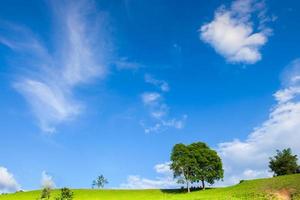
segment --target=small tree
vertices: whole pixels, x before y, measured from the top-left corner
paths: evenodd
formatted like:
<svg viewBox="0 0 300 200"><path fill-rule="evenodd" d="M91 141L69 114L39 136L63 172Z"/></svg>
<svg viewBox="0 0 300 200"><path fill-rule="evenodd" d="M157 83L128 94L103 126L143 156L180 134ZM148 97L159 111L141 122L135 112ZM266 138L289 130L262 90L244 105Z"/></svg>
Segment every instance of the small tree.
<svg viewBox="0 0 300 200"><path fill-rule="evenodd" d="M73 192L68 188L65 187L61 189L61 193L59 197L56 197L55 200L73 200Z"/></svg>
<svg viewBox="0 0 300 200"><path fill-rule="evenodd" d="M92 189L94 189L97 185L97 181L95 180L93 180L92 183Z"/></svg>
<svg viewBox="0 0 300 200"><path fill-rule="evenodd" d="M51 198L50 197L51 189L48 187L47 187L42 190L40 199L42 200L47 199L47 200Z"/></svg>
<svg viewBox="0 0 300 200"><path fill-rule="evenodd" d="M102 175L101 175L97 177L97 179L92 182L92 188L96 187L101 188L102 188L106 185L104 184L108 184L108 180Z"/></svg>
<svg viewBox="0 0 300 200"><path fill-rule="evenodd" d="M270 158L269 167L276 177L277 176L278 176L290 174L295 174L299 168L297 161L298 160L297 155L292 155L292 152L290 148L286 148L288 149L283 149L282 151L276 150L277 154L273 157Z"/></svg>

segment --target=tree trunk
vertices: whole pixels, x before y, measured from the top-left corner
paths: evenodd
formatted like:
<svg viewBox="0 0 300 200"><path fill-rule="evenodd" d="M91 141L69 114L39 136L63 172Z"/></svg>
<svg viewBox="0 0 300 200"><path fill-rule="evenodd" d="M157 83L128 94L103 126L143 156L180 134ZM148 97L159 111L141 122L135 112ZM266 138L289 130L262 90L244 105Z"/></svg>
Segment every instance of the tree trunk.
<svg viewBox="0 0 300 200"><path fill-rule="evenodd" d="M189 194L190 192L189 181L187 179L186 181L187 185L187 190Z"/></svg>
<svg viewBox="0 0 300 200"><path fill-rule="evenodd" d="M203 179L202 182L202 189L205 190L205 183Z"/></svg>

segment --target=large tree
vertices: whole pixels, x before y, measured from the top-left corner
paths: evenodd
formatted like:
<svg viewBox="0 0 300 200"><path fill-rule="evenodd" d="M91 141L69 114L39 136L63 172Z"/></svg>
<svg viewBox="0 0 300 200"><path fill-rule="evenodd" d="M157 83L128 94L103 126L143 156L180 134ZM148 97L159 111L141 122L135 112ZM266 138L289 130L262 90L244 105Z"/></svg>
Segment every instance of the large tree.
<svg viewBox="0 0 300 200"><path fill-rule="evenodd" d="M196 164L196 160L192 153L186 145L182 144L176 144L173 148L171 155L171 160L172 162L170 166L174 173L174 178L178 178L178 183L186 183L187 187L187 191L190 192L190 184L193 180L194 173Z"/></svg>
<svg viewBox="0 0 300 200"><path fill-rule="evenodd" d="M190 191L189 187L189 183L200 182L202 183L202 188L205 189L205 182L212 184L217 180L222 179L224 172L222 166L222 162L216 151L209 148L209 146L202 142L196 142L198 143L193 143L189 145L180 144L176 144L173 148L171 156L171 169L173 170L175 178L179 178L179 181L187 184L188 193Z"/></svg>
<svg viewBox="0 0 300 200"><path fill-rule="evenodd" d="M217 152L209 148L205 143L201 142L196 142L198 143L193 143L188 146L188 147L192 153L195 157L196 161L196 169L194 173L195 174L194 179L195 182L201 181L202 185L202 188L205 189L205 182L209 183L210 184L214 184L215 181L223 178L224 172L221 159L218 155Z"/></svg>
<svg viewBox="0 0 300 200"><path fill-rule="evenodd" d="M272 171L273 171L275 176L285 175L289 174L293 174L298 172L299 167L297 163L298 157L297 159L297 155L293 155L291 149L289 148L285 149L281 150L283 151L278 150L276 151L277 153L275 156L270 158L269 166L271 170Z"/></svg>

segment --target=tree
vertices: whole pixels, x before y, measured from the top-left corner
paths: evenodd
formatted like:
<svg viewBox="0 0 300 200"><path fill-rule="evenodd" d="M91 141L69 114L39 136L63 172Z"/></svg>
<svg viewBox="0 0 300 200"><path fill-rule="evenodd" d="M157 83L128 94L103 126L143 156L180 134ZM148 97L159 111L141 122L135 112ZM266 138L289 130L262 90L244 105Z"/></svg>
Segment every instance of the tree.
<svg viewBox="0 0 300 200"><path fill-rule="evenodd" d="M108 184L108 182L106 178L102 175L101 175L97 177L96 180L95 179L92 183L92 188L96 187L101 188L102 188L106 185L104 184Z"/></svg>
<svg viewBox="0 0 300 200"><path fill-rule="evenodd" d="M297 159L297 155L292 155L292 152L290 148L286 148L288 149L283 149L282 151L278 150L276 150L277 153L274 157L270 157L269 166L269 167L276 177L277 176L278 176L290 174L294 174L298 172L299 167L297 163L298 157Z"/></svg>
<svg viewBox="0 0 300 200"><path fill-rule="evenodd" d="M188 146L188 147L194 156L196 160L196 167L194 174L195 174L193 182L197 182L201 181L202 183L202 188L205 189L205 182L209 183L210 184L214 184L216 180L219 180L223 178L224 174L224 170L223 170L221 158L218 156L217 152L209 148L209 146L202 142L196 142L198 143L193 143Z"/></svg>
<svg viewBox="0 0 300 200"><path fill-rule="evenodd" d="M94 179L92 182L92 189L94 189L96 187L97 183L96 179L95 181Z"/></svg>
<svg viewBox="0 0 300 200"><path fill-rule="evenodd" d="M187 187L187 191L190 192L190 183L192 183L196 164L196 160L195 158L189 150L189 149L186 145L182 144L176 144L173 148L171 155L171 160L172 162L170 166L174 173L174 178L178 178L178 183L186 183Z"/></svg>
<svg viewBox="0 0 300 200"><path fill-rule="evenodd" d="M47 187L42 190L40 199L48 199L46 200L50 199L50 197L51 189L48 187Z"/></svg>
<svg viewBox="0 0 300 200"><path fill-rule="evenodd" d="M218 156L217 152L209 148L209 146L202 142L196 142L198 143L193 143L189 145L180 144L176 144L173 148L171 155L171 160L172 162L170 166L174 173L174 178L178 178L180 183L186 183L188 192L190 192L189 183L202 182L202 188L205 189L205 182L212 184L217 180L219 180L223 178L224 171L223 171L221 158Z"/></svg>
<svg viewBox="0 0 300 200"><path fill-rule="evenodd" d="M55 198L55 200L72 200L73 198L73 192L68 188L65 187L61 189L61 191L60 196Z"/></svg>

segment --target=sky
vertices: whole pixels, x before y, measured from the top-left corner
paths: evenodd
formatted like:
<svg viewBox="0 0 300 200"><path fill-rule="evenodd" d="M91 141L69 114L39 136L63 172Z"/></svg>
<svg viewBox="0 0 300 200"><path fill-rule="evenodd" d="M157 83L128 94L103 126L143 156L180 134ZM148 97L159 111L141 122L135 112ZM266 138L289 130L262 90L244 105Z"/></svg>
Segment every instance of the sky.
<svg viewBox="0 0 300 200"><path fill-rule="evenodd" d="M165 188L178 187L169 168L171 149L177 143L189 143L203 141L218 152L224 164L225 178L215 185L223 186L234 184L240 180L272 176L268 168L268 159L276 150L290 147L295 154L300 155L300 55L299 2L291 0L281 1L260 0L206 1L189 0L183 1L161 0L146 1L142 0L97 1L87 0L40 1L2 0L0 9L0 192L37 189L46 186L57 187L90 188L93 179L102 173L109 181L107 188Z"/></svg>

